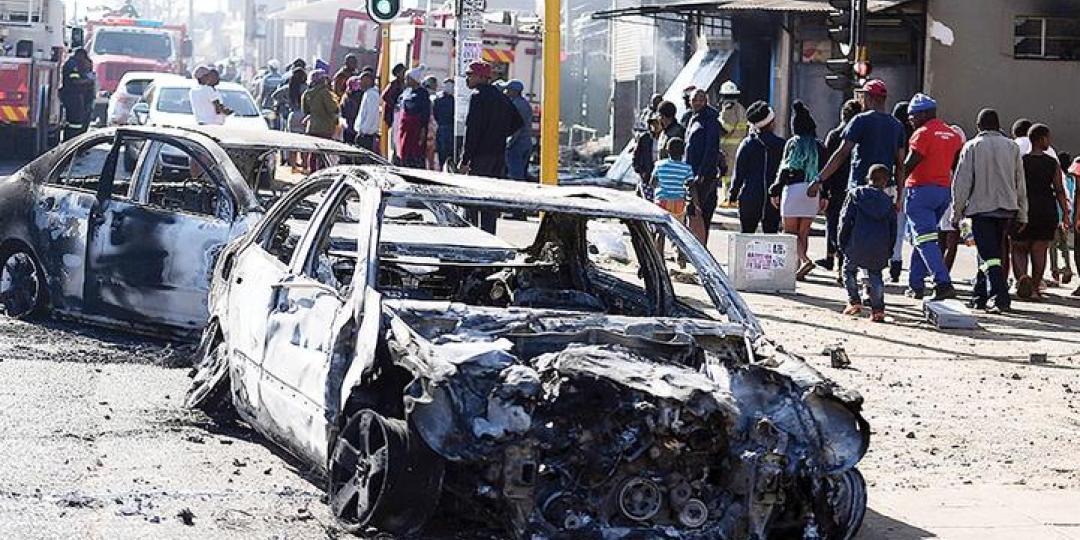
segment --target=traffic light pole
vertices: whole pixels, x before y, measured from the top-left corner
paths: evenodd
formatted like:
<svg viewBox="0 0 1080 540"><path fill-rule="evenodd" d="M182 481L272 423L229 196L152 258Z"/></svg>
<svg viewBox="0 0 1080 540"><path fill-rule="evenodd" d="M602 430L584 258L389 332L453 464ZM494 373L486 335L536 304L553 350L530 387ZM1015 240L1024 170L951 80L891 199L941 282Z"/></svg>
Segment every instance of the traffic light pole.
<svg viewBox="0 0 1080 540"><path fill-rule="evenodd" d="M543 42L542 46L543 58L543 87L541 121L540 163L541 167L540 174L541 183L549 185L558 185L560 101L559 97L560 79L560 55L561 47L560 38L561 4L560 0L545 0L545 6Z"/></svg>
<svg viewBox="0 0 1080 540"><path fill-rule="evenodd" d="M380 24L381 39L380 44L379 67L379 81L380 89L384 88L390 81L390 27L388 23ZM390 160L389 149L389 130L387 124L380 118L380 154Z"/></svg>

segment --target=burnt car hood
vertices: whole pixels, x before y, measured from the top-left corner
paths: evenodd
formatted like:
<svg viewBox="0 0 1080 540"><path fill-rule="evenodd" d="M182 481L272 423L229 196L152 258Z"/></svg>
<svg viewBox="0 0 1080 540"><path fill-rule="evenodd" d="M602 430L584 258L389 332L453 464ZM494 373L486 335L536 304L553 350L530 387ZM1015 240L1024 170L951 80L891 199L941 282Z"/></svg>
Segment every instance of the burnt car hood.
<svg viewBox="0 0 1080 540"><path fill-rule="evenodd" d="M695 319L667 318L646 319L545 310L483 308L440 302L386 301L384 305L394 346L400 348L417 378L407 391L406 404L419 432L436 452L450 460L486 460L501 444L545 429L531 419L545 408L559 409L576 380L613 389L612 399L646 402L655 421L674 431L690 423L678 416L687 414L738 441L764 419L796 441L789 464L828 475L854 467L868 448L868 427L860 412L863 399L857 393L840 388L803 361L762 338L751 344L742 326Z"/></svg>

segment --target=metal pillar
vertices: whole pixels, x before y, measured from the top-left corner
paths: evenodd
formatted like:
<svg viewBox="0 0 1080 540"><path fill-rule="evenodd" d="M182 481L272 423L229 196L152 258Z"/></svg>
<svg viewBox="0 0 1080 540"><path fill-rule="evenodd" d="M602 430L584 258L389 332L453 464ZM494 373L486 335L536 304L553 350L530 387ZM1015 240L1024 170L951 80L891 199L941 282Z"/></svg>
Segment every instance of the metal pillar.
<svg viewBox="0 0 1080 540"><path fill-rule="evenodd" d="M381 38L379 60L379 82L380 88L385 88L390 81L390 23L380 25ZM390 159L389 150L389 129L385 122L380 118L379 122L380 126L380 154Z"/></svg>
<svg viewBox="0 0 1080 540"><path fill-rule="evenodd" d="M560 80L560 54L561 50L560 33L561 0L545 0L543 47L543 84L541 130L541 169L540 174L541 184L558 185L560 98L559 100Z"/></svg>

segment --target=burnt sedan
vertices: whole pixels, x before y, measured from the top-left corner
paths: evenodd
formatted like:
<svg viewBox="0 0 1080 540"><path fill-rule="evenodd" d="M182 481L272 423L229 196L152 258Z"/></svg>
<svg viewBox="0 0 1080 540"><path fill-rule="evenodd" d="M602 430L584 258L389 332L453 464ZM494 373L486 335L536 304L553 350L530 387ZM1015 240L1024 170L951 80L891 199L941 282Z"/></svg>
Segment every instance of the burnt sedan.
<svg viewBox="0 0 1080 540"><path fill-rule="evenodd" d="M279 197L289 186L274 178L278 151L319 152L329 162L380 163L377 157L353 147L303 136L283 134L273 139L238 130L131 127L98 130L61 145L0 182L0 303L8 316L29 319L49 312L131 330L178 336L197 336L208 318L207 297L214 260L226 243L249 229L264 213L262 205Z"/></svg>
<svg viewBox="0 0 1080 540"><path fill-rule="evenodd" d="M249 234L229 246L217 264L211 295L211 320L200 343L201 359L187 403L222 419L240 419L326 475L331 510L347 531L436 535L445 528L475 539L488 527L501 538L693 538L698 539L853 538L862 522L866 503L865 484L856 467L868 447L869 427L860 414L862 401L768 339L709 253L670 215L635 197L597 188L544 187L383 167L340 167L317 174L285 196ZM502 222L498 236L486 234L459 217L485 211L541 211L540 222Z"/></svg>

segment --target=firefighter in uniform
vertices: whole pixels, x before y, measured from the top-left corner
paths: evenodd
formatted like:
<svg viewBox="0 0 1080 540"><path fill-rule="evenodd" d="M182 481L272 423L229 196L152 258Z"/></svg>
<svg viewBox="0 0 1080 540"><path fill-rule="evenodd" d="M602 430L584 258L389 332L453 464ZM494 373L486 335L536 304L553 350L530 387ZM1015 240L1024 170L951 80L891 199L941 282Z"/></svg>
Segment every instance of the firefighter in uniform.
<svg viewBox="0 0 1080 540"><path fill-rule="evenodd" d="M64 63L62 70L63 81L60 91L60 95L66 119L63 136L65 141L87 132L92 114L95 89L95 82L93 70L93 63L84 48L75 48L74 54Z"/></svg>
<svg viewBox="0 0 1080 540"><path fill-rule="evenodd" d="M720 88L720 112L719 119L724 132L721 141L721 149L726 159L734 160L741 142L748 134L747 110L738 100L742 93L733 81L725 81ZM734 206L733 202L728 204L728 195L731 184L731 178L730 173L722 178L722 187L725 194L721 198L726 206ZM734 161L722 170L734 171Z"/></svg>

